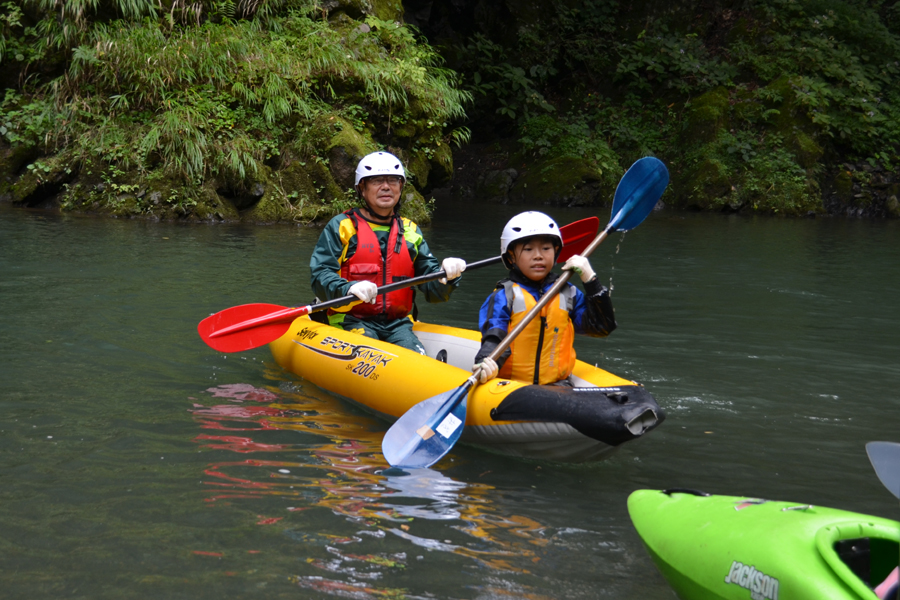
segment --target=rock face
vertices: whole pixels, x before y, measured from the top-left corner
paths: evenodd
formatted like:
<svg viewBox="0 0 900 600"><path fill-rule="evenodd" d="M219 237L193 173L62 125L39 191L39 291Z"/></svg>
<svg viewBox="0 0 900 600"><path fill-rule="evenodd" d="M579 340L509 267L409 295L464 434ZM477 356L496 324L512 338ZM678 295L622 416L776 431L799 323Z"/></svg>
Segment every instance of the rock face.
<svg viewBox="0 0 900 600"><path fill-rule="evenodd" d="M450 117L459 116L469 94L460 91L452 74L440 68L438 54L403 24L403 4L393 0L328 0L309 12L275 6L258 16L258 27L248 26L259 3L244 6L245 13L231 23L209 13L205 4L195 5L196 17L174 29L150 18L98 33L110 37L62 97L54 97L46 90L29 97L25 91L6 95L0 118L0 201L22 206L91 212L116 216L197 221L320 222L359 203L353 184L357 161L370 152L387 149L405 163L407 177L402 206L403 214L423 224L430 220L430 206L422 195L450 180L454 159L445 138ZM108 120L103 131L95 120L79 124L87 142L80 144L52 128L52 107L78 97L80 86L94 90L92 99L121 99L100 108ZM71 53L58 52L46 70L70 71ZM76 25L87 30L106 18L90 7ZM4 83L16 84L7 74L19 66L4 57ZM183 76L158 77L172 63ZM153 95L161 85L168 85L165 102Z"/></svg>
<svg viewBox="0 0 900 600"><path fill-rule="evenodd" d="M611 204L616 185L622 174L620 168L606 174L590 161L573 157L559 157L543 159L522 156L516 153L514 144L493 143L489 144L470 144L458 150L453 157L456 170L445 191L448 195L463 198L476 198L485 202L569 206L603 206Z"/></svg>
<svg viewBox="0 0 900 600"><path fill-rule="evenodd" d="M826 174L822 195L825 208L829 214L850 217L883 218L900 218L900 203L897 198L900 193L900 173L886 171L880 167L873 167L867 163L857 164L846 163Z"/></svg>

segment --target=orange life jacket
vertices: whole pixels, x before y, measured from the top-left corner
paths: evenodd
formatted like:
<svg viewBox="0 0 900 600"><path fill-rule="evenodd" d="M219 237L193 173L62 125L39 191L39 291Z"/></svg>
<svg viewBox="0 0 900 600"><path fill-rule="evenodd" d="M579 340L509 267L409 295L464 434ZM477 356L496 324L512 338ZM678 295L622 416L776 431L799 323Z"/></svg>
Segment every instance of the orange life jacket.
<svg viewBox="0 0 900 600"><path fill-rule="evenodd" d="M356 228L357 247L355 253L341 265L340 275L349 281L371 281L379 287L414 277L414 266L404 238L402 220L398 217L392 219L387 245L387 260L383 257L378 239L366 219L359 219L351 210L346 213ZM359 318L378 316L394 319L406 317L413 308L414 292L412 288L405 288L386 294L380 294L374 304L360 303L350 309L348 313Z"/></svg>
<svg viewBox="0 0 900 600"><path fill-rule="evenodd" d="M568 312L574 307L575 288L567 284L556 298L549 302L515 339L510 346L511 354L499 371L499 377L542 384L554 383L566 378L572 373L576 360L576 353L573 346L574 328ZM530 292L519 284L508 280L503 282L511 315L508 332L514 328L537 302Z"/></svg>

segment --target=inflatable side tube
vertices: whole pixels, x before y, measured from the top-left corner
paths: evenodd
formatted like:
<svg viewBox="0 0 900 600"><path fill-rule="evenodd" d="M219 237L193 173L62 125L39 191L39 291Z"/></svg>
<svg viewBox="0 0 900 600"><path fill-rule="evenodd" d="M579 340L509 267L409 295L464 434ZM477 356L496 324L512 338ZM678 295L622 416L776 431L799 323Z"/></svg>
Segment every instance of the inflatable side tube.
<svg viewBox="0 0 900 600"><path fill-rule="evenodd" d="M612 446L616 446L636 438L653 429L665 420L665 414L650 393L638 385L607 388L593 387L571 387L560 385L530 385L514 390L495 408L491 410L491 417L496 421L533 421L566 423L584 435Z"/></svg>

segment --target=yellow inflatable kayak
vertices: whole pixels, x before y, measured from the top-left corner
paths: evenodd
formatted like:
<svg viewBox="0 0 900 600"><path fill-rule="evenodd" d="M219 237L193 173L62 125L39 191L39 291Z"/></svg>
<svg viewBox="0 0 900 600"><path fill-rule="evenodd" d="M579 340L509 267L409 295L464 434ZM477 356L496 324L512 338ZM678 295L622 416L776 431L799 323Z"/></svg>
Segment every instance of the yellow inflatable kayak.
<svg viewBox="0 0 900 600"><path fill-rule="evenodd" d="M575 462L601 460L621 444L644 435L662 422L666 416L650 393L638 384L578 360L572 378L575 387L559 385L538 385L498 378L474 387L469 396L466 425L460 441L513 456ZM270 344L274 358L281 367L331 393L349 400L392 422L420 401L458 387L471 375L470 369L480 345L480 334L476 331L417 322L414 331L426 349L427 356L311 320L306 316L295 320L284 335Z"/></svg>

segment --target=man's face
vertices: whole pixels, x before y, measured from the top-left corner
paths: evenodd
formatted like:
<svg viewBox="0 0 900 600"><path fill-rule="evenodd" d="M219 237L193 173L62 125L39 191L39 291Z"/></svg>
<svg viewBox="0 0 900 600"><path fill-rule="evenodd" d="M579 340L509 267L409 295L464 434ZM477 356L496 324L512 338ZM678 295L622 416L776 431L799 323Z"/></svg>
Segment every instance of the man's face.
<svg viewBox="0 0 900 600"><path fill-rule="evenodd" d="M393 175L377 176L364 178L361 182L361 192L366 205L370 211L381 217L387 217L391 215L395 206L399 202L402 185L402 178Z"/></svg>

